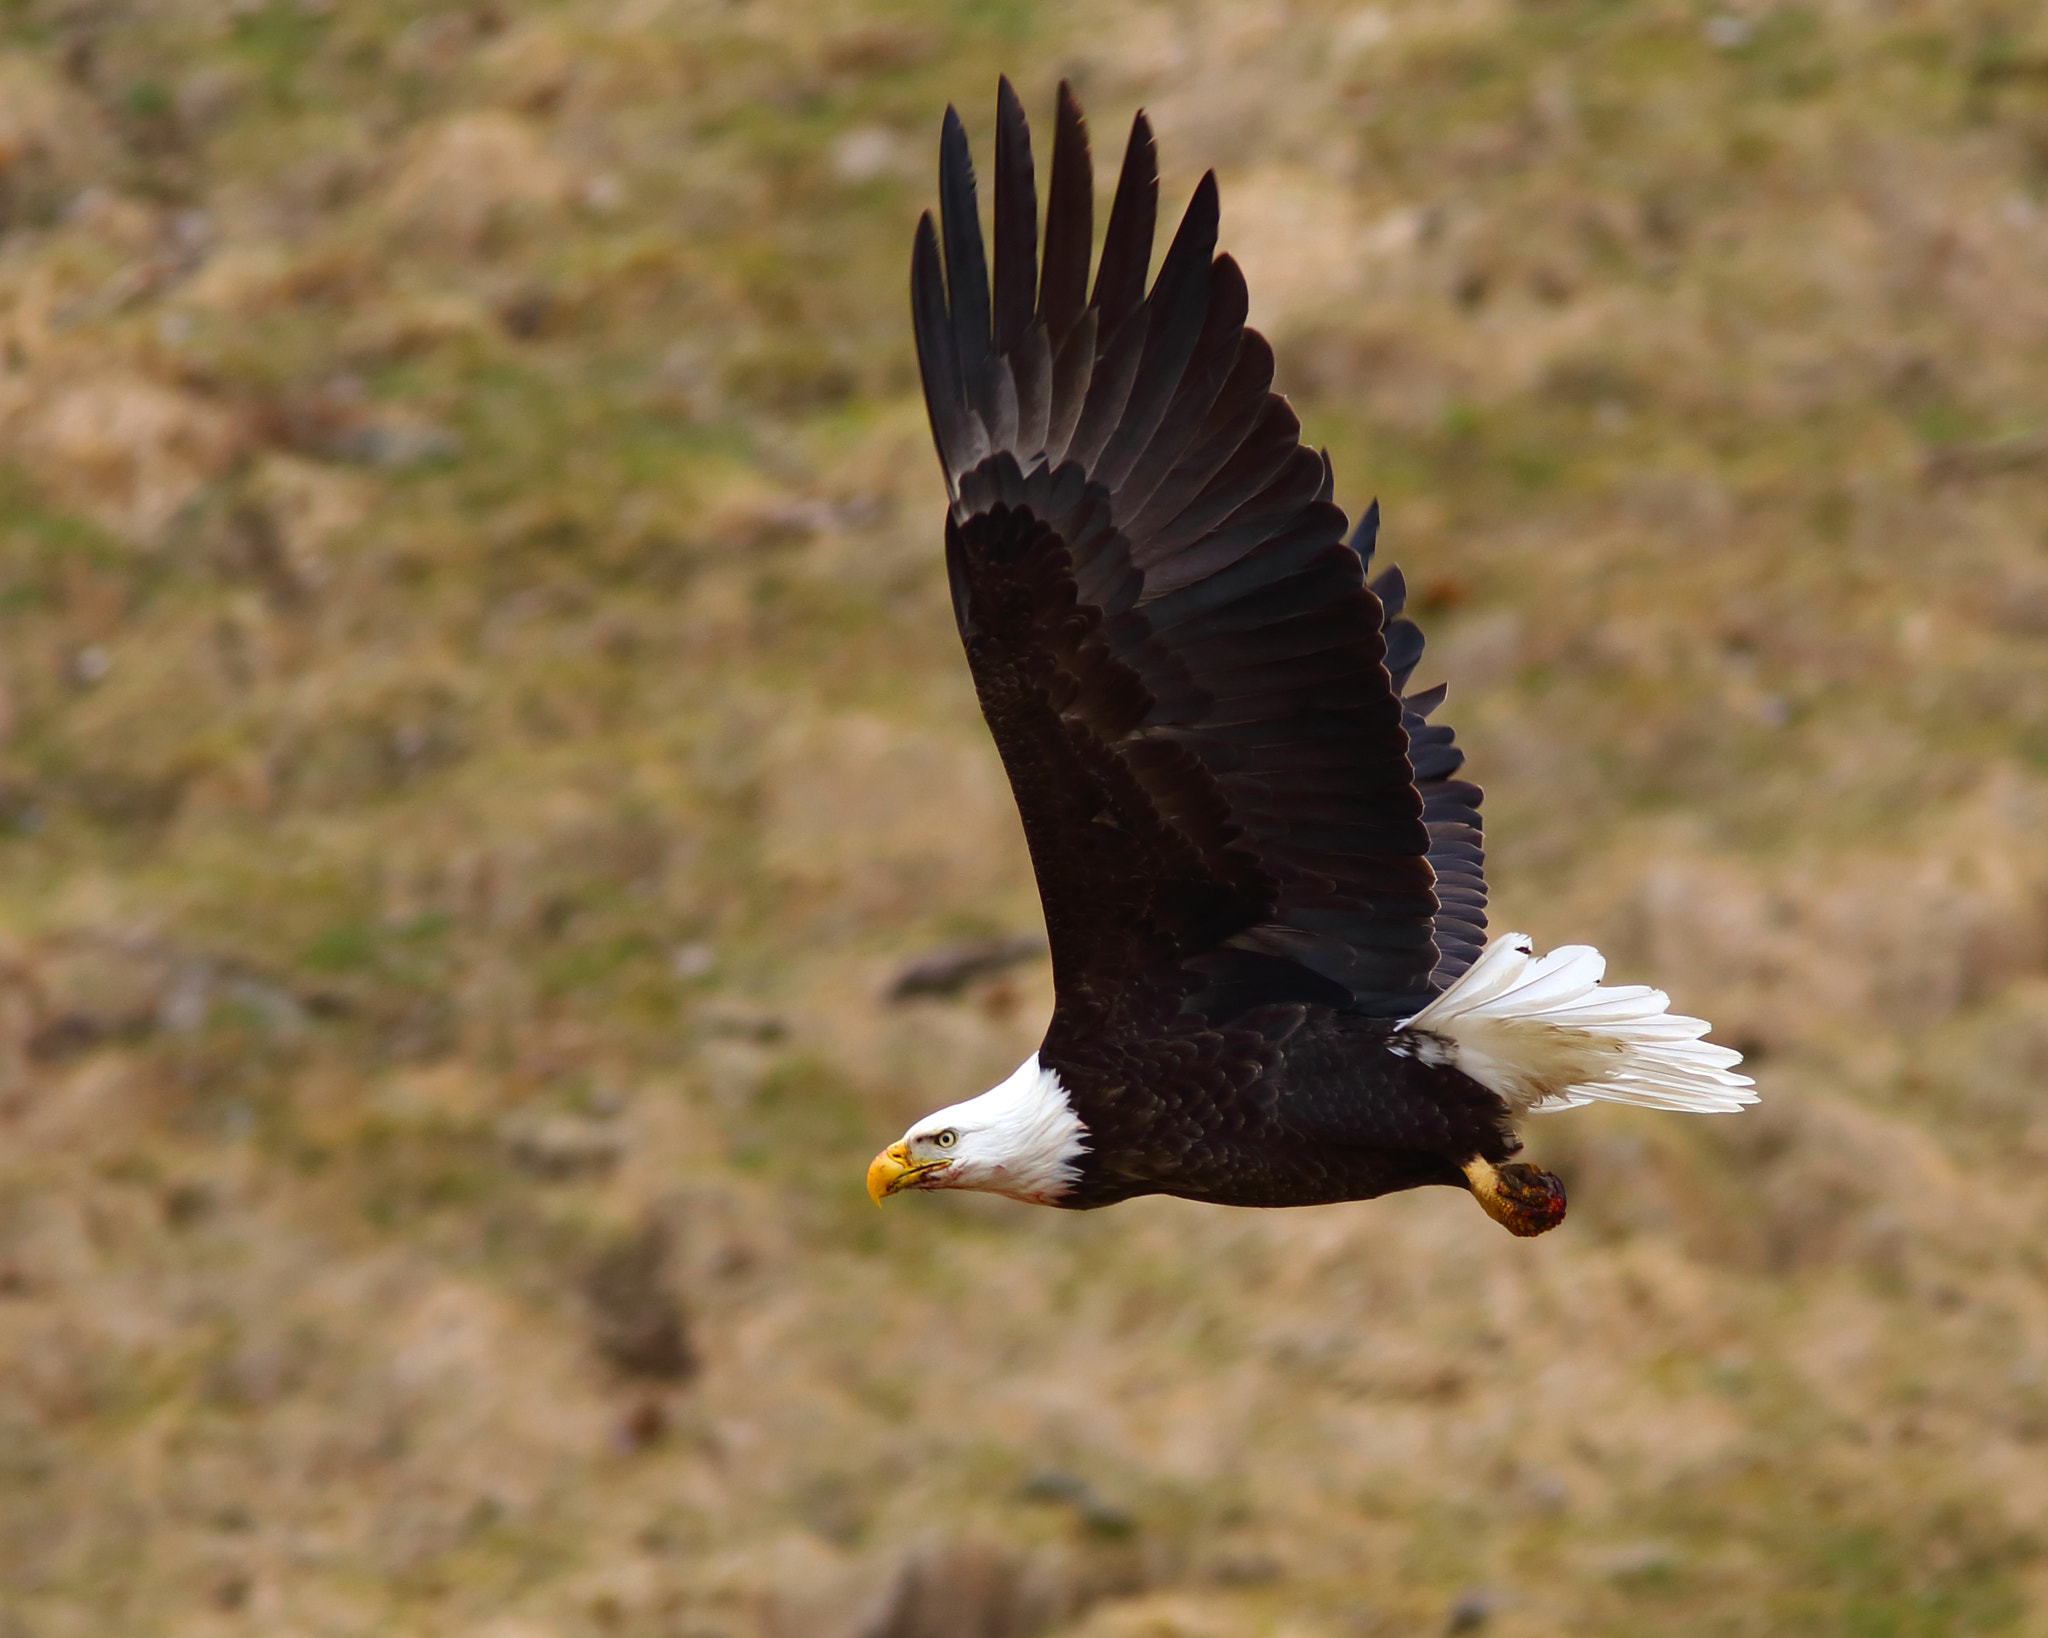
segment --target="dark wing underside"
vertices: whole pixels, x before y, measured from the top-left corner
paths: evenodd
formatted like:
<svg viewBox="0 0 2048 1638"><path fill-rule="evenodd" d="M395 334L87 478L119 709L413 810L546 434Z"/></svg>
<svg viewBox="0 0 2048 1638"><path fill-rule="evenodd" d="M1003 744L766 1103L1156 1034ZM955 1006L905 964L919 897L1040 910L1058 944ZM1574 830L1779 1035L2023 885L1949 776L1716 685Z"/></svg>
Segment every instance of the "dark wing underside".
<svg viewBox="0 0 2048 1638"><path fill-rule="evenodd" d="M1453 778L1462 760L1447 730L1425 722L1442 693L1401 696L1422 644L1393 569L1366 586L1376 509L1348 547L1326 457L1301 445L1297 417L1271 389L1272 349L1246 322L1246 287L1234 261L1216 255L1217 190L1205 175L1147 294L1156 211L1157 156L1143 115L1135 122L1090 291L1093 186L1085 123L1063 84L1042 252L1028 127L1007 80L999 90L992 280L965 133L949 109L940 152L942 239L927 214L918 229L911 282L920 371L951 498L946 557L958 621L982 705L1015 790L1041 890L1062 1009L1097 1011L1164 990L1213 1019L1270 1001L1311 1001L1392 1019L1414 1012L1476 956L1485 928L1477 788Z"/></svg>

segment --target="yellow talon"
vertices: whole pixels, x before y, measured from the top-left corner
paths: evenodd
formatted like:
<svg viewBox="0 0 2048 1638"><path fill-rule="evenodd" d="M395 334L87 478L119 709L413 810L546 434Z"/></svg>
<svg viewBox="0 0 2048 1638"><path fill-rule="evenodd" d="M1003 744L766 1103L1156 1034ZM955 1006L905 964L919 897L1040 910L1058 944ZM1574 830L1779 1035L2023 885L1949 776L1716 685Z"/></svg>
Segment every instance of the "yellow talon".
<svg viewBox="0 0 2048 1638"><path fill-rule="evenodd" d="M1462 1166L1472 1193L1487 1214L1519 1237L1534 1237L1560 1224L1566 1214L1566 1198L1562 1182L1556 1176L1524 1162L1509 1162L1498 1166L1477 1156Z"/></svg>

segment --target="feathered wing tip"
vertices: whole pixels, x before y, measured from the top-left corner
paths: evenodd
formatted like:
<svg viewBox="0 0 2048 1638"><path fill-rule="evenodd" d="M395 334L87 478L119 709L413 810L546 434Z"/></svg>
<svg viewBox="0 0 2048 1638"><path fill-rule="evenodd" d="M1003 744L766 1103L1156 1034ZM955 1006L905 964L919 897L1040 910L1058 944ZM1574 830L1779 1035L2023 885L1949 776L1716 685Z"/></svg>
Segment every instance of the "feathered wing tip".
<svg viewBox="0 0 2048 1638"><path fill-rule="evenodd" d="M1685 1112L1731 1112L1758 1100L1750 1078L1733 1072L1742 1055L1703 1039L1711 1026L1704 1020L1671 1013L1666 993L1644 986L1604 986L1605 959L1590 946L1563 946L1538 959L1527 936L1513 933L1494 938L1463 977L1400 1027L1454 1042L1457 1066L1497 1092L1518 1112L1561 1109L1601 1100Z"/></svg>

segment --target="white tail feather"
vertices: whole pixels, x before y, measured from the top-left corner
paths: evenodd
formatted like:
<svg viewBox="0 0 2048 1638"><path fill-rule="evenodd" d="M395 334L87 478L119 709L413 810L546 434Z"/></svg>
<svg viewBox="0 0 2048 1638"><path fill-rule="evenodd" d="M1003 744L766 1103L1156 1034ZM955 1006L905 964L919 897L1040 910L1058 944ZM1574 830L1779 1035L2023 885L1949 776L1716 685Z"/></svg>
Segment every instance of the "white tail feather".
<svg viewBox="0 0 2048 1638"><path fill-rule="evenodd" d="M1757 1100L1752 1079L1732 1072L1742 1055L1704 1040L1709 1023L1669 1012L1669 996L1647 986L1603 986L1605 959L1590 946L1561 946L1538 960L1526 935L1508 934L1493 939L1466 973L1400 1028L1425 1032L1452 1043L1457 1067L1501 1095L1517 1113L1568 1108L1598 1100L1688 1112L1732 1112Z"/></svg>

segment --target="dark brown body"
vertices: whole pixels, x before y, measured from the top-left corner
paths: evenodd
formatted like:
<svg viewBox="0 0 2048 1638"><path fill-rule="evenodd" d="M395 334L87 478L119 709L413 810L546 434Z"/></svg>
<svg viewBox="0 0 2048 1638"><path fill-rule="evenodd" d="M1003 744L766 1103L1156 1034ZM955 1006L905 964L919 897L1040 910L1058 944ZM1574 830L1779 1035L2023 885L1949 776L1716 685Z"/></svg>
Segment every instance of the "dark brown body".
<svg viewBox="0 0 2048 1638"><path fill-rule="evenodd" d="M1061 1205L1086 1210L1147 1193L1258 1208L1361 1200L1428 1184L1466 1187L1462 1164L1475 1155L1500 1164L1521 1149L1499 1096L1454 1069L1425 1064L1384 1024L1306 1006L1279 1004L1255 1009L1219 1028L1192 1016L1163 1021L1149 1029L1085 1031L1066 1044L1057 1018L1039 1060L1056 1071L1091 1136L1079 1183Z"/></svg>

